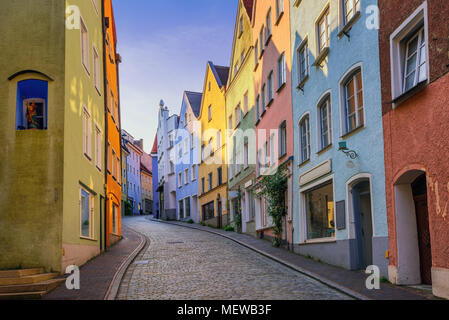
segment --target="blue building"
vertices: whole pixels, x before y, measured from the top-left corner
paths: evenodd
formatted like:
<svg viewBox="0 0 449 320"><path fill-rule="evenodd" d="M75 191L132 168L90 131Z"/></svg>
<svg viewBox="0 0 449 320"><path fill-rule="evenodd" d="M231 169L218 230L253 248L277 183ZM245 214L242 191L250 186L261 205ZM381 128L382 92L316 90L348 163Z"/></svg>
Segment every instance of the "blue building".
<svg viewBox="0 0 449 320"><path fill-rule="evenodd" d="M364 269L372 264L378 266L383 276L387 276L388 262L388 234L385 195L385 169L383 152L382 115L377 18L377 0L307 0L302 2L290 1L293 63L291 73L293 84L293 106L295 151L294 182L294 235L295 251L331 264L354 270Z"/></svg>
<svg viewBox="0 0 449 320"><path fill-rule="evenodd" d="M127 159L127 171L128 193L128 201L132 204L133 210L133 215L139 215L142 209L141 179L140 169L141 167L141 158L143 151L135 142L133 137L128 133L124 130L122 130L122 137L129 152Z"/></svg>
<svg viewBox="0 0 449 320"><path fill-rule="evenodd" d="M159 192L157 191L159 182L158 173L158 162L157 135L156 135L153 147L150 155L151 157L152 162L153 184L153 214L155 218L159 218L160 217L159 208Z"/></svg>
<svg viewBox="0 0 449 320"><path fill-rule="evenodd" d="M177 220L187 220L191 219L198 223L200 220L198 191L199 192L198 180L200 159L199 158L199 138L194 135L200 131L199 128L200 125L197 119L200 113L201 107L202 93L188 92L184 92L180 116L179 124L175 140L176 142L176 167L177 187L176 191L177 207Z"/></svg>

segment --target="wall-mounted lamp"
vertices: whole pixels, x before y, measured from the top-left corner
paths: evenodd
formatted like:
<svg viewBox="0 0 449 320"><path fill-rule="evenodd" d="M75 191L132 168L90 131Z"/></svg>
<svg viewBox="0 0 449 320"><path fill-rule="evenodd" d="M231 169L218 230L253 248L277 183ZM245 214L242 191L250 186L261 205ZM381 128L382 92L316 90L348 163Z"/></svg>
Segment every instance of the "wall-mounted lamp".
<svg viewBox="0 0 449 320"><path fill-rule="evenodd" d="M347 144L345 141L339 143L339 151L341 151L346 154L349 158L353 159L353 160L359 157L359 156L356 151L348 149Z"/></svg>

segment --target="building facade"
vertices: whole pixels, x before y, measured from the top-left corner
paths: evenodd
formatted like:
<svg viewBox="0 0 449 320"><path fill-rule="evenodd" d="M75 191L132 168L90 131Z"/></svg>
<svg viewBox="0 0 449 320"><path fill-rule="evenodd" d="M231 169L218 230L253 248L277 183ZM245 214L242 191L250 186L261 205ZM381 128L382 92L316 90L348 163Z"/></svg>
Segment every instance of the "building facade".
<svg viewBox="0 0 449 320"><path fill-rule="evenodd" d="M9 253L0 255L0 269L32 268L42 267L48 272L64 272L67 265L81 265L104 250L104 198L105 113L104 109L102 4L89 1L74 0L67 9L65 1L30 1L20 0L12 2L4 1L0 4L0 28L4 30L0 47L3 56L0 62L0 118L5 125L0 129L0 140L7 154L0 173L3 188L0 197L0 233L2 237L0 252ZM32 21L33 33L29 28L23 21ZM69 19L66 25L66 15Z"/></svg>
<svg viewBox="0 0 449 320"><path fill-rule="evenodd" d="M449 220L447 213L448 205L449 168L446 160L448 149L445 145L449 138L448 131L449 77L448 70L449 58L448 29L441 27L446 24L449 13L449 2L441 0L396 2L389 0L379 0L381 26L379 34L382 83L382 107L384 127L388 224L390 238L389 271L389 278L392 283L403 285L427 284L432 286L434 295L449 299L449 254L448 250Z"/></svg>
<svg viewBox="0 0 449 320"><path fill-rule="evenodd" d="M229 70L228 67L215 66L212 62L207 62L200 114L198 118L201 125L200 137L201 143L201 162L199 168L199 198L202 222L221 228L229 223L227 203L227 183L226 146L226 116L225 93Z"/></svg>
<svg viewBox="0 0 449 320"><path fill-rule="evenodd" d="M253 7L252 21L253 41L255 55L254 60L255 119L257 132L256 138L257 154L257 167L256 172L257 180L252 189L257 193L260 189L258 184L263 176L273 174L282 168L286 170L288 178L288 189L285 195L285 214L282 239L287 245L292 243L293 228L292 224L293 210L293 183L292 179L293 165L293 128L291 71L292 67L290 29L290 4L296 1L282 1L276 0L260 1L256 0ZM257 197L255 206L256 216L256 231L260 237L275 238L272 220L267 211L266 198Z"/></svg>
<svg viewBox="0 0 449 320"><path fill-rule="evenodd" d="M382 276L386 276L388 261L385 256L388 249L388 236L385 199L382 125L380 107L381 101L378 47L378 31L374 28L367 28L367 8L378 5L376 0L350 1L345 8L343 0L324 1L303 1L297 6L291 2L293 67L292 72L293 93L295 165L294 174L294 235L295 251L334 265L353 270L364 270L371 265L379 266Z"/></svg>
<svg viewBox="0 0 449 320"><path fill-rule="evenodd" d="M126 204L128 201L128 190L127 169L128 165L127 163L127 159L130 153L123 139L121 139L121 158L122 174L121 178L122 184L121 207L122 217L126 215Z"/></svg>
<svg viewBox="0 0 449 320"><path fill-rule="evenodd" d="M255 197L253 192L250 188L253 184L255 179L256 159L256 147L254 77L255 62L253 36L251 25L251 19L253 11L253 0L248 1L239 0L235 26L230 70L226 93L226 118L229 137L228 142L228 184L231 221L237 229L240 223L242 232L254 235L256 234L255 213Z"/></svg>
<svg viewBox="0 0 449 320"><path fill-rule="evenodd" d="M202 97L202 93L190 92L186 91L183 96L183 100L181 108L179 124L175 139L176 143L176 170L177 188L176 192L177 206L177 220L192 220L196 222L200 222L198 190L199 158L199 137L196 135L199 130L199 122L196 120L200 112Z"/></svg>
<svg viewBox="0 0 449 320"><path fill-rule="evenodd" d="M155 218L159 218L159 192L157 192L159 182L158 173L158 160L157 141L157 136L156 136L154 141L153 148L152 148L150 156L151 156L152 166L151 165L153 176L153 188L152 186L153 194L153 214Z"/></svg>
<svg viewBox="0 0 449 320"><path fill-rule="evenodd" d="M152 174L151 170L146 167L147 166L142 163L141 164L141 169L140 167L141 177L141 190L142 196L141 194L142 202L142 210L144 215L152 215L153 213L153 191L152 193L153 185L153 181Z"/></svg>
<svg viewBox="0 0 449 320"><path fill-rule="evenodd" d="M159 107L157 136L158 142L157 150L158 152L158 176L159 180L158 187L156 190L159 194L159 210L160 218L166 220L176 220L176 211L177 206L176 197L176 177L175 154L175 137L179 119L177 115L170 115L170 111L162 100Z"/></svg>
<svg viewBox="0 0 449 320"><path fill-rule="evenodd" d="M134 139L134 137L124 130L122 130L122 139L124 139L125 145L129 152L127 159L127 181L128 185L127 190L128 190L127 194L128 200L132 207L132 211L133 215L139 215L142 209L141 178L140 170L141 166L141 158L143 154L143 150L139 146Z"/></svg>
<svg viewBox="0 0 449 320"><path fill-rule="evenodd" d="M105 77L105 92L104 96L106 107L106 131L107 135L106 160L106 218L106 245L109 246L119 240L121 236L121 186L122 182L121 175L121 134L119 89L118 76L120 59L117 53L117 37L114 14L112 4L112 0L104 0L104 18L109 22L105 24L104 55Z"/></svg>

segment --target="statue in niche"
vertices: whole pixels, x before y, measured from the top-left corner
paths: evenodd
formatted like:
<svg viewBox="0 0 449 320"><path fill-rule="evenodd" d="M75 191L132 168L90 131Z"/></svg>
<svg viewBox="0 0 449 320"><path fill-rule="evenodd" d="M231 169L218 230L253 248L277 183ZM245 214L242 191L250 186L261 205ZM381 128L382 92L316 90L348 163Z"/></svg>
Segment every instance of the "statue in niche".
<svg viewBox="0 0 449 320"><path fill-rule="evenodd" d="M26 116L28 124L28 129L39 129L39 124L38 120L37 107L35 103L36 102L29 102L27 105L27 112Z"/></svg>

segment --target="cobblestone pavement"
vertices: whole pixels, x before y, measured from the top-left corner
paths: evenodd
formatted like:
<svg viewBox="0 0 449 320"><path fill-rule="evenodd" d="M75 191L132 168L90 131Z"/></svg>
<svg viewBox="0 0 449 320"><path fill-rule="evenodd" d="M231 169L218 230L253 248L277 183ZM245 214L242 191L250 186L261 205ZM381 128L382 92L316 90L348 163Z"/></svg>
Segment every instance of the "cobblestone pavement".
<svg viewBox="0 0 449 320"><path fill-rule="evenodd" d="M327 299L350 299L349 297L265 257L222 237L200 231L149 221L141 217L125 221L127 226L145 235L149 239L150 243L136 259L127 272L120 287L117 299L122 300L212 300L216 299L231 300L304 300Z"/></svg>

